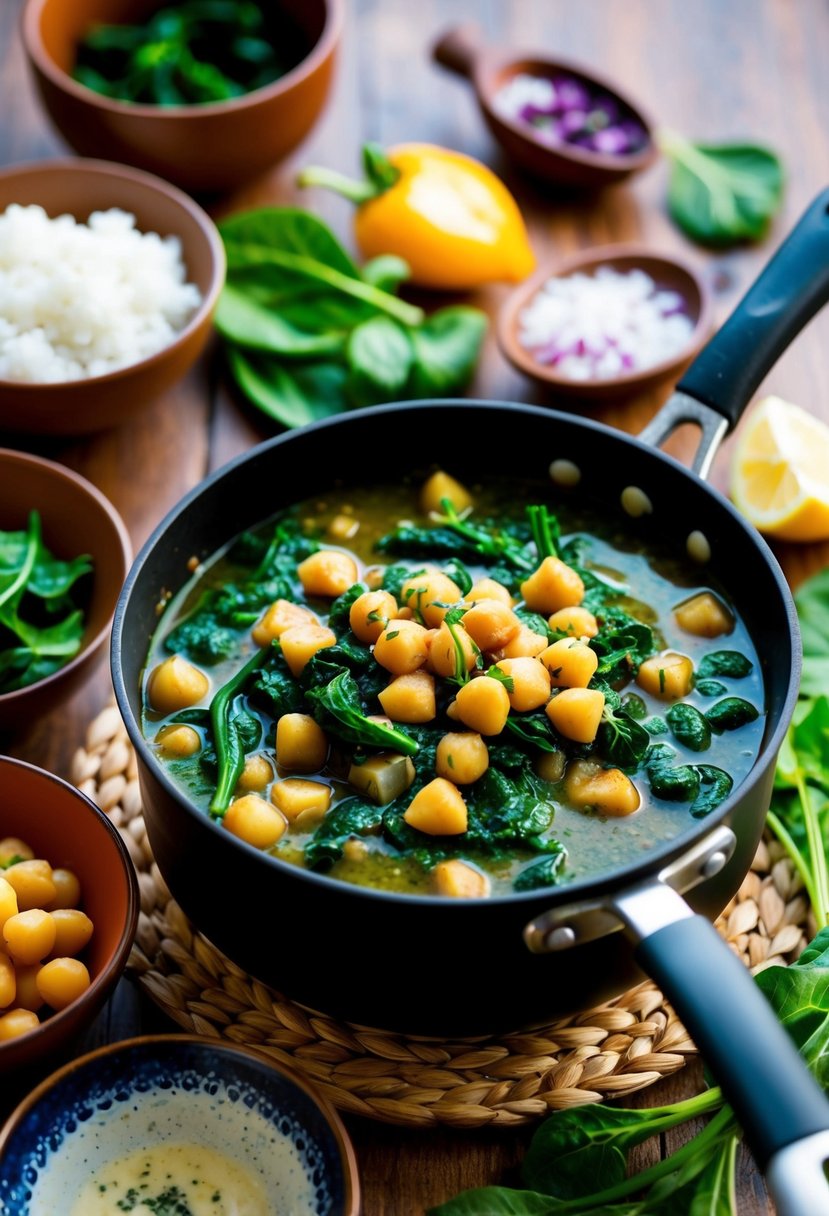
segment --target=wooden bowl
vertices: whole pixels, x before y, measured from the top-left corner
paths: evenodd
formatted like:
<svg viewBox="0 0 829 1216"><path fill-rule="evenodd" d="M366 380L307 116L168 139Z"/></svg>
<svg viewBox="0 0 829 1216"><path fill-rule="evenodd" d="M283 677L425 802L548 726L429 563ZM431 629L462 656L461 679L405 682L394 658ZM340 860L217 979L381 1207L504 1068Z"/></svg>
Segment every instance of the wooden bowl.
<svg viewBox="0 0 829 1216"><path fill-rule="evenodd" d="M79 652L54 673L23 688L0 694L0 730L17 731L27 728L75 692L90 676L104 656L115 606L131 562L131 544L125 527L114 507L95 486L63 465L15 450L0 449L0 530L25 530L31 509L40 511L44 544L56 556L66 560L88 553L93 565L83 639Z"/></svg>
<svg viewBox="0 0 829 1216"><path fill-rule="evenodd" d="M544 267L517 287L508 297L499 314L496 330L499 345L507 360L519 371L547 389L551 397L591 401L616 398L643 392L669 378L676 378L708 339L712 331L712 310L710 293L703 279L691 265L672 256L655 254L646 246L626 244L600 247L581 251L557 263ZM556 368L539 361L520 341L518 335L521 314L525 307L550 278L568 276L578 272L591 275L603 266L622 273L640 269L650 276L657 288L677 292L682 297L693 328L686 344L671 357L651 366L634 369L610 377L579 381L557 372Z"/></svg>
<svg viewBox="0 0 829 1216"><path fill-rule="evenodd" d="M0 213L13 203L41 205L51 218L66 213L85 223L92 211L119 208L134 215L138 230L179 238L188 279L200 289L202 301L187 323L170 344L147 358L102 375L54 383L33 383L0 379L0 429L15 432L70 435L87 433L112 427L137 414L182 377L201 354L212 331L212 319L225 276L224 246L212 219L190 197L161 179L121 165L99 161L72 158L10 166L0 170Z"/></svg>
<svg viewBox="0 0 829 1216"><path fill-rule="evenodd" d="M138 886L134 866L119 832L103 812L75 787L43 769L7 756L0 756L0 784L4 792L0 809L0 837L19 837L54 867L70 868L80 880L82 908L94 923L93 936L80 957L85 961L92 979L89 988L64 1009L44 1018L38 1027L17 1038L0 1042L0 1076L7 1077L11 1072L30 1066L53 1065L56 1053L67 1050L78 1035L87 1029L115 986L125 966L136 929L139 904Z"/></svg>
<svg viewBox="0 0 829 1216"><path fill-rule="evenodd" d="M558 58L483 45L479 28L473 22L450 29L435 43L432 53L436 62L470 81L483 116L490 130L510 160L518 167L544 182L569 187L598 188L621 180L651 164L657 154L652 124L639 105L625 95L617 85L585 67ZM496 95L511 79L520 74L547 77L566 76L586 86L591 93L605 95L613 99L625 116L638 122L646 134L646 143L636 151L610 154L586 149L564 141L552 147L535 137L526 123L511 120L499 111L495 103Z"/></svg>
<svg viewBox="0 0 829 1216"><path fill-rule="evenodd" d="M330 1101L290 1068L262 1050L195 1035L172 1033L138 1037L101 1047L61 1067L22 1100L0 1131L0 1209L8 1216L28 1216L29 1209L61 1213L75 1206L80 1189L88 1184L90 1172L139 1151L148 1156L160 1145L186 1143L233 1160L237 1168L257 1180L267 1194L269 1211L315 1213L319 1216L357 1216L360 1210L360 1187L356 1158L345 1127ZM120 1181L112 1184L112 1203L121 1206L128 1183L122 1170ZM291 1201L291 1174L304 1180L304 1192ZM153 1195L156 1182L166 1177L149 1167L148 1184Z"/></svg>
<svg viewBox="0 0 829 1216"><path fill-rule="evenodd" d="M78 45L93 23L131 23L143 20L154 6L149 0L26 0L22 15L22 41L45 110L62 137L78 154L125 162L161 176L187 190L204 192L230 189L277 164L303 140L317 120L327 98L342 27L344 0L278 0L302 34L308 52L298 65L273 84L226 102L171 107L128 103L105 97L71 78Z"/></svg>

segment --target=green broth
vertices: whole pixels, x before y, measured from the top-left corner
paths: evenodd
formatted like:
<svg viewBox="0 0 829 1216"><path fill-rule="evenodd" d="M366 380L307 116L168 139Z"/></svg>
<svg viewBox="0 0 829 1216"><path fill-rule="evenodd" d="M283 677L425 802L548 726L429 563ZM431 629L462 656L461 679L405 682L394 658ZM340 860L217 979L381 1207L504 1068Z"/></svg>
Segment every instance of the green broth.
<svg viewBox="0 0 829 1216"><path fill-rule="evenodd" d="M315 831L326 832L332 814L356 793L346 779L352 745L335 740L326 766L317 773L286 772L275 763L275 717L248 696L239 703L260 725L261 740L251 749L267 758L275 783L286 777L310 778L331 787L331 804L321 827L302 832L294 823L270 851L295 865L306 865L308 848L318 868L341 880L391 890L428 894L432 888L432 865L442 858L463 858L485 874L492 893L512 892L520 875L549 855L555 839L567 850L564 865L550 866L551 881L562 883L616 869L688 829L694 821L693 799L670 800L652 793L654 746L670 747L670 766L716 766L738 784L752 768L764 730L764 695L757 653L745 626L722 587L705 580L706 570L662 546L643 547L632 531L590 506L553 502L549 486L538 487L518 505L506 484L475 487L473 521L519 530L525 526L524 502L546 502L559 519L562 545L585 577L588 603L604 597L603 613L618 609L653 629L653 651L676 650L690 657L696 671L707 654L724 650L742 653L752 665L749 674L702 680L682 701L704 714L727 697L736 697L756 708L758 716L734 729L713 729L709 746L700 752L680 742L664 720L670 703L649 694L634 682L632 669L614 685L618 695L635 694L635 712L651 732L651 750L637 764L614 764L599 755L605 767L621 767L638 788L642 805L632 814L619 818L568 805L563 783L530 778L537 800L553 814L530 847L515 843L477 846L472 838L423 836L393 830L392 810L380 826L357 827L351 836L358 846L314 854ZM211 593L251 580L252 560L260 560L279 520L288 520L302 538L319 538L321 548L344 550L355 557L361 581L379 579L388 568L403 563L413 571L423 569L424 557L377 552L376 543L405 520L418 529L432 526L417 508L420 480L366 491L340 490L282 513L208 559L167 607L148 655L147 673L171 655L170 632L204 608ZM145 692L144 733L151 743L165 725L184 718L198 731L202 746L193 757L170 759L157 747L158 758L175 781L206 814L216 782L210 724L203 720L213 695L257 650L249 630L272 600L277 583L272 580L258 603L245 601L243 616L229 631L230 654L209 663L188 656L211 680L207 693L193 709L162 715L150 708ZM703 591L712 591L734 614L734 629L718 638L701 637L680 628L672 612L678 604ZM528 774L542 753L506 729L501 736L485 738L492 758L503 745L523 753ZM444 715L452 691L444 688L433 729L436 736L464 728ZM473 580L503 573L504 564L463 559ZM295 581L291 597L311 608L325 624L332 600L305 598ZM332 522L352 519L359 525L353 537L331 540ZM564 741L568 762L596 754L593 748ZM367 714L383 714L378 701L368 698L363 706ZM356 746L356 752L370 757L378 748ZM466 785L461 792L475 801L475 787ZM430 563L443 568L447 560L441 554ZM425 765L422 745L413 762ZM400 729L419 736L418 731L401 723ZM591 588L594 575L601 579L601 588ZM514 584L528 577L513 571ZM529 540L524 552L536 560ZM418 772L418 785L432 775ZM269 798L270 781L260 792ZM310 700L300 712L312 713ZM267 663L284 663L278 654Z"/></svg>

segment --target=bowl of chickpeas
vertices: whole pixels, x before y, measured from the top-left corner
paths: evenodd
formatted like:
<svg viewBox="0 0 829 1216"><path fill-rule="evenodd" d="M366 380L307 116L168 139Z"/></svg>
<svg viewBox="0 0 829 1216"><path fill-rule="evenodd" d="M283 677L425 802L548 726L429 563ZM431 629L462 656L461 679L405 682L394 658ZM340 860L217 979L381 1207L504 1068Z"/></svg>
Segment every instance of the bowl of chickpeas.
<svg viewBox="0 0 829 1216"><path fill-rule="evenodd" d="M121 976L135 935L139 903L137 879L129 853L115 826L84 794L57 776L18 759L0 755L0 783L4 792L0 809L0 1075L53 1058L88 1027Z"/></svg>

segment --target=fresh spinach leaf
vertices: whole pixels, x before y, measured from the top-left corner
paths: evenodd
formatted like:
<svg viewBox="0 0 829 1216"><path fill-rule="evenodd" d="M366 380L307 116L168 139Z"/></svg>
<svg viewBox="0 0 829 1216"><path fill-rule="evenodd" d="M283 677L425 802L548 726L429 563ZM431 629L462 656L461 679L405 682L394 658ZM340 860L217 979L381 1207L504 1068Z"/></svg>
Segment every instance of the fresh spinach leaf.
<svg viewBox="0 0 829 1216"><path fill-rule="evenodd" d="M348 369L346 393L350 403L355 406L370 405L399 398L410 376L414 356L412 341L404 329L388 316L376 316L357 325L350 333L345 352Z"/></svg>
<svg viewBox="0 0 829 1216"><path fill-rule="evenodd" d="M750 722L755 721L760 714L754 705L742 698L734 697L725 697L705 712L705 718L712 729L718 733L724 730L735 730Z"/></svg>
<svg viewBox="0 0 829 1216"><path fill-rule="evenodd" d="M239 386L252 403L273 419L288 428L299 427L340 412L348 406L345 394L346 372L344 368L332 362L320 360L288 365L271 357L253 354L231 345L226 350L229 366Z"/></svg>
<svg viewBox="0 0 829 1216"><path fill-rule="evenodd" d="M753 669L753 662L740 652L731 650L711 651L703 656L697 668L697 676L704 680L710 677L721 677L733 679L744 678L750 674Z"/></svg>
<svg viewBox="0 0 829 1216"><path fill-rule="evenodd" d="M650 745L650 735L643 725L620 708L614 709L607 697L597 737L598 750L603 759L621 768L634 768L642 761Z"/></svg>
<svg viewBox="0 0 829 1216"><path fill-rule="evenodd" d="M410 334L413 352L410 386L410 395L415 398L455 395L459 388L466 386L475 368L486 327L486 317L480 310L465 306L451 306L439 310L418 327L411 329Z"/></svg>
<svg viewBox="0 0 829 1216"><path fill-rule="evenodd" d="M703 243L719 245L762 238L781 204L784 178L780 159L769 148L751 144L695 144L673 132L664 132L659 145L672 163L668 189L668 209L675 222L693 239Z"/></svg>
<svg viewBox="0 0 829 1216"><path fill-rule="evenodd" d="M352 674L347 670L343 670L322 686L312 687L306 691L306 699L312 703L314 715L323 727L346 741L395 751L407 755L414 755L418 749L418 744L411 736L400 730L370 719L363 706L359 688Z"/></svg>
<svg viewBox="0 0 829 1216"><path fill-rule="evenodd" d="M697 752L706 750L711 744L712 732L710 723L700 711L690 704L679 702L670 706L666 714L667 723L677 742Z"/></svg>

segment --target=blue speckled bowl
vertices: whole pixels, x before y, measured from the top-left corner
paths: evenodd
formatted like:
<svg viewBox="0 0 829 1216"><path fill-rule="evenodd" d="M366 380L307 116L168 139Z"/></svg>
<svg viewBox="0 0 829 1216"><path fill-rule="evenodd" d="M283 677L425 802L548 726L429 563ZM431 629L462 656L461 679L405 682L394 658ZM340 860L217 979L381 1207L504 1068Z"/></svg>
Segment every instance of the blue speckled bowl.
<svg viewBox="0 0 829 1216"><path fill-rule="evenodd" d="M317 1216L356 1216L360 1209L359 1182L353 1149L337 1112L302 1079L256 1050L188 1035L172 1034L137 1038L109 1045L76 1059L47 1078L17 1107L0 1132L0 1213L9 1216L68 1216L78 1191L92 1169L162 1142L193 1142L231 1158L257 1176L274 1202L285 1186L286 1152L308 1179L309 1206L302 1210Z"/></svg>

